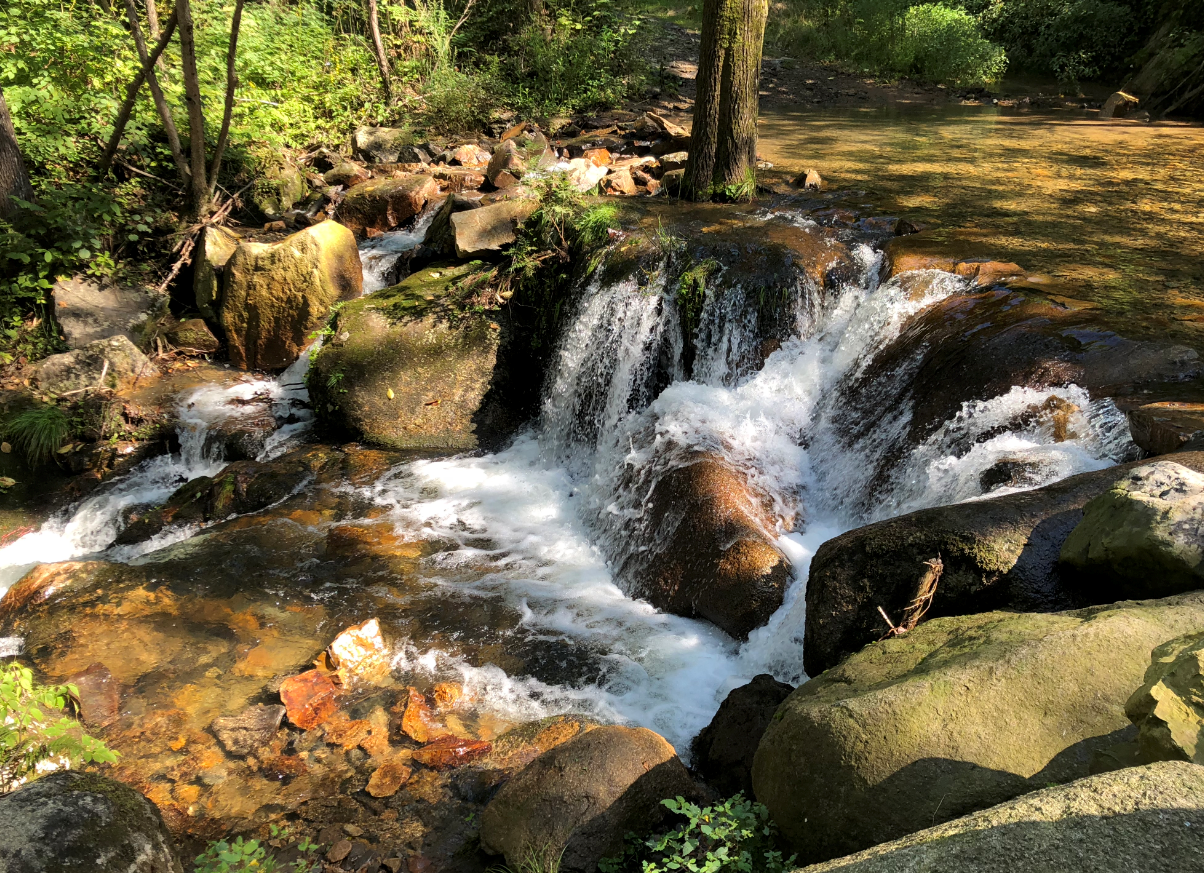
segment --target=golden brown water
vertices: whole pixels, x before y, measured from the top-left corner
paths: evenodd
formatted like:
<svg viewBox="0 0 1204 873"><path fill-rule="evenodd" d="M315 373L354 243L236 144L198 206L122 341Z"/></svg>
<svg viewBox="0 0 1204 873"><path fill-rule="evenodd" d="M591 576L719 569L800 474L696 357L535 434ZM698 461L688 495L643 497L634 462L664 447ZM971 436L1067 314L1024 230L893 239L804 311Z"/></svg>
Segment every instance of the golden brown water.
<svg viewBox="0 0 1204 873"><path fill-rule="evenodd" d="M1204 126L1172 123L1104 122L1083 114L1035 115L982 106L902 111L892 109L766 113L762 119L759 152L779 168L792 172L815 166L829 188L863 189L877 208L930 225L925 234L965 255L1010 261L1070 286L1075 297L1096 301L1112 314L1137 317L1144 328L1170 332L1180 341L1204 342Z"/></svg>

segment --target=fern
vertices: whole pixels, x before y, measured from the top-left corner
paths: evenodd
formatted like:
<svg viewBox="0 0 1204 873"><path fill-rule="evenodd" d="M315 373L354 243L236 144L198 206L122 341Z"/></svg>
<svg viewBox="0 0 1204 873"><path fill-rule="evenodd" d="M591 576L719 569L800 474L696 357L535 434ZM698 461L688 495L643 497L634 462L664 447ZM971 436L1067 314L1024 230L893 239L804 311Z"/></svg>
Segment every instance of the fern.
<svg viewBox="0 0 1204 873"><path fill-rule="evenodd" d="M48 461L67 439L71 429L68 417L62 410L54 406L44 406L20 412L4 424L4 436L26 459L30 464L35 466Z"/></svg>

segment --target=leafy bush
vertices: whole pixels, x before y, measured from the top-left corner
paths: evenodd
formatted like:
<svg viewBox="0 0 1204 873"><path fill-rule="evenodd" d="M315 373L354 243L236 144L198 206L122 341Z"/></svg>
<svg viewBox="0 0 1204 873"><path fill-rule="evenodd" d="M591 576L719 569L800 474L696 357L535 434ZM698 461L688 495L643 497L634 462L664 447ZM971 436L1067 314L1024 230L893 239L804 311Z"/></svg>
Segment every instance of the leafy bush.
<svg viewBox="0 0 1204 873"><path fill-rule="evenodd" d="M74 685L43 686L34 682L32 671L15 662L11 662L0 669L0 793L8 793L36 776L38 771L53 763L114 763L118 757L101 742L83 733L78 721L61 713L72 699L78 699L78 690Z"/></svg>
<svg viewBox="0 0 1204 873"><path fill-rule="evenodd" d="M685 820L680 826L661 835L642 840L629 835L627 847L621 856L602 860L598 866L602 873L667 873L671 871L688 871L692 873L784 873L793 867L794 857L784 858L776 846L776 828L764 806L737 794L717 806L701 808L679 797L662 801L664 806Z"/></svg>
<svg viewBox="0 0 1204 873"><path fill-rule="evenodd" d="M431 74L423 88L424 108L423 117L427 127L436 132L450 134L462 133L481 129L488 123L491 113L497 104L496 97L491 88L493 78L488 71L483 72L465 73L453 68L445 68Z"/></svg>
<svg viewBox="0 0 1204 873"><path fill-rule="evenodd" d="M221 840L210 843L204 852L195 859L194 866L195 873L272 873L287 871L291 873L306 873L319 867L311 858L299 858L290 863L282 865L269 854L265 845L254 839L246 840L241 836L232 841ZM309 854L315 852L318 846L304 839L296 846L302 853ZM287 837L287 830L271 825L272 837Z"/></svg>
<svg viewBox="0 0 1204 873"><path fill-rule="evenodd" d="M54 406L42 406L19 413L4 423L3 431L5 438L34 466L44 463L62 446L71 430L69 419L63 411Z"/></svg>

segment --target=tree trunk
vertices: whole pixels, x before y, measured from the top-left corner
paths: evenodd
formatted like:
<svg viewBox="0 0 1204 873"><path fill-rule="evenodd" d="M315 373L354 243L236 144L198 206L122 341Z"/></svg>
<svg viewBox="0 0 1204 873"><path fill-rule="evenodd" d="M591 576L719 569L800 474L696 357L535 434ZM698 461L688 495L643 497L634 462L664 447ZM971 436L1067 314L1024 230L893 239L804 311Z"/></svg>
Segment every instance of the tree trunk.
<svg viewBox="0 0 1204 873"><path fill-rule="evenodd" d="M147 77L153 100L161 120L182 186L187 189L189 184L189 169L184 157L178 131L168 103L159 84L153 67L148 73ZM146 66L149 56L145 41L141 31L134 0L126 0L126 10L130 27L142 64ZM148 24L156 46L162 40L157 20ZM154 0L147 0L148 18L150 10L154 8ZM162 68L163 62L161 53L154 66Z"/></svg>
<svg viewBox="0 0 1204 873"><path fill-rule="evenodd" d="M236 68L237 46L244 0L236 0L236 6L233 14L227 56L227 82L223 118L209 175L210 177L209 196L211 200L216 189L231 122L235 91L238 83Z"/></svg>
<svg viewBox="0 0 1204 873"><path fill-rule="evenodd" d="M206 151L203 108L197 68L194 29L190 0L177 0L176 11L180 33L181 65L189 122L191 189L194 213L202 219L208 211L210 199L206 170Z"/></svg>
<svg viewBox="0 0 1204 873"><path fill-rule="evenodd" d="M157 43L161 33L158 15L156 0L145 0L145 5L149 36L152 44ZM161 72L166 72L166 63L161 57L156 64L156 68Z"/></svg>
<svg viewBox="0 0 1204 873"><path fill-rule="evenodd" d="M114 123L114 128L98 168L97 178L102 179L109 171L125 128L133 109L138 92L148 75L153 75L153 64L160 56L173 35L177 22L174 12L167 28L151 53L144 61L137 75L127 88L127 94Z"/></svg>
<svg viewBox="0 0 1204 873"><path fill-rule="evenodd" d="M682 187L682 196L689 199L706 200L718 195L738 198L751 197L755 187L758 97L761 57L769 0L704 0L702 33L691 144Z"/></svg>
<svg viewBox="0 0 1204 873"><path fill-rule="evenodd" d="M16 216L19 207L12 198L17 198L29 202L33 201L33 193L29 177L17 143L15 131L3 93L0 90L0 219L10 220Z"/></svg>
<svg viewBox="0 0 1204 873"><path fill-rule="evenodd" d="M366 0L368 16L368 22L376 59L387 101L392 103L392 95L390 73L379 26L377 0Z"/></svg>

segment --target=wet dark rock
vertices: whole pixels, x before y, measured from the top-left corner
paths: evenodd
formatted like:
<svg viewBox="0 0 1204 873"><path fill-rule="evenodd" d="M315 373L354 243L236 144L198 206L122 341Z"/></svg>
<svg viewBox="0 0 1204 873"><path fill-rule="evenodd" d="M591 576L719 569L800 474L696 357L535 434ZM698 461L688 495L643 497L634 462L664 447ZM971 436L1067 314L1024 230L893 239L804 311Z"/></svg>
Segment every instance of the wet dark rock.
<svg viewBox="0 0 1204 873"><path fill-rule="evenodd" d="M219 349L220 343L203 319L195 318L186 320L178 324L169 331L167 336L172 345L181 350L192 353L211 354Z"/></svg>
<svg viewBox="0 0 1204 873"><path fill-rule="evenodd" d="M993 612L933 619L900 636L875 643L799 687L782 703L757 749L753 771L754 790L805 864L849 854L1005 801L1028 792L1089 775L1093 755L1134 733L1123 706L1146 672L1150 650L1166 640L1198 629L1204 619L1204 592L1157 600L1128 602L1052 614Z"/></svg>
<svg viewBox="0 0 1204 873"><path fill-rule="evenodd" d="M1127 415L1133 440L1141 449L1156 455L1171 453L1187 447L1189 443L1204 436L1204 404L1183 402L1161 402L1142 405L1128 411Z"/></svg>
<svg viewBox="0 0 1204 873"><path fill-rule="evenodd" d="M0 867L7 873L155 873L183 873L169 834L157 807L140 793L119 782L101 776L61 770L44 777L0 798Z"/></svg>
<svg viewBox="0 0 1204 873"><path fill-rule="evenodd" d="M480 843L485 852L502 855L513 868L525 863L531 853L552 860L560 857L560 870L593 873L600 859L619 852L627 832L648 833L665 815L660 799L679 796L697 800L699 792L672 748L663 738L645 728L600 727L562 744L540 756L505 784L481 816Z"/></svg>
<svg viewBox="0 0 1204 873"><path fill-rule="evenodd" d="M1114 468L1081 474L1039 489L945 507L925 509L853 530L825 542L813 557L806 595L807 604L804 667L814 677L867 644L881 638L888 629L878 609L882 608L897 621L914 596L925 562L939 556L945 566L927 618L983 612L992 609L1044 611L1111 602L1119 596L1113 587L1075 582L1058 562L1064 543L1083 517L1083 506L1106 491L1128 471L1141 465L1136 462ZM1204 453L1177 454L1176 461L1197 472L1204 471ZM1162 596L1172 591L1150 587L1143 596Z"/></svg>
<svg viewBox="0 0 1204 873"><path fill-rule="evenodd" d="M751 488L745 475L718 457L699 455L663 473L645 499L647 526L640 532L650 549L635 549L619 573L633 584L634 592L660 608L677 614L706 618L737 639L744 639L780 608L790 576L790 564L774 544L775 520L765 506L765 499Z"/></svg>
<svg viewBox="0 0 1204 873"><path fill-rule="evenodd" d="M722 796L728 797L742 791L746 797L753 797L752 770L756 750L778 707L794 690L793 686L778 681L768 674L760 674L749 683L730 692L709 724L699 734L692 743L692 762L694 771Z"/></svg>
<svg viewBox="0 0 1204 873"><path fill-rule="evenodd" d="M83 671L69 678L68 683L77 686L81 717L87 725L103 727L116 720L120 713L121 695L119 685L110 672L102 663L95 663Z"/></svg>
<svg viewBox="0 0 1204 873"><path fill-rule="evenodd" d="M238 715L215 719L211 728L226 751L233 755L244 756L267 744L278 730L286 712L286 707L277 705L271 706L258 705L246 709Z"/></svg>

